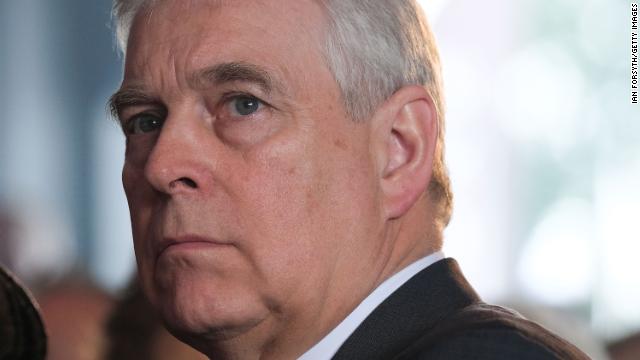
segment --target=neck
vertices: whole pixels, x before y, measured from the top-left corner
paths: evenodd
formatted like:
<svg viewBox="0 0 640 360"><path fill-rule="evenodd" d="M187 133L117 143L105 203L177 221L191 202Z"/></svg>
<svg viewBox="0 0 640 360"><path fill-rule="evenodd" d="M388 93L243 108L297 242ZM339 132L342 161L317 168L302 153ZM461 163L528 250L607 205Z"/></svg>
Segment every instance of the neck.
<svg viewBox="0 0 640 360"><path fill-rule="evenodd" d="M411 209L400 218L388 220L386 228L386 241L391 249L388 254L387 260L378 278L377 285L417 260L442 249L442 232L436 223L425 221L433 218L434 210L427 198L424 195Z"/></svg>

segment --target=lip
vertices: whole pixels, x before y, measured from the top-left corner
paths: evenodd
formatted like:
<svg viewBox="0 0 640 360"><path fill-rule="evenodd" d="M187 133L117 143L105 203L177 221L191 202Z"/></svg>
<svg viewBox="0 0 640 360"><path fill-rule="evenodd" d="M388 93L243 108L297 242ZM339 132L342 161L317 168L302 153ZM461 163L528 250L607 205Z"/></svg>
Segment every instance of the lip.
<svg viewBox="0 0 640 360"><path fill-rule="evenodd" d="M191 246L198 247L198 245L207 246L218 246L229 245L228 243L222 242L216 239L214 239L196 235L187 235L183 236L171 237L166 237L162 239L155 248L156 259L160 257L166 250L174 246L181 245L187 245Z"/></svg>

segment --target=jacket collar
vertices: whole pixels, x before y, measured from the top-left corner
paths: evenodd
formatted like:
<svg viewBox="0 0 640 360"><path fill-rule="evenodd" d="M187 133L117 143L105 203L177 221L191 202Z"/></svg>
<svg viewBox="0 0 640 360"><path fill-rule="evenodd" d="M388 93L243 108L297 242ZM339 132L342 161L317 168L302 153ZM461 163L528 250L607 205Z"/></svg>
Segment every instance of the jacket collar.
<svg viewBox="0 0 640 360"><path fill-rule="evenodd" d="M341 347L333 358L334 360L371 359L388 359L399 353L426 332L433 328L439 321L458 310L481 300L464 277L457 262L453 259L448 258L433 264L417 274L379 305L360 325Z"/></svg>

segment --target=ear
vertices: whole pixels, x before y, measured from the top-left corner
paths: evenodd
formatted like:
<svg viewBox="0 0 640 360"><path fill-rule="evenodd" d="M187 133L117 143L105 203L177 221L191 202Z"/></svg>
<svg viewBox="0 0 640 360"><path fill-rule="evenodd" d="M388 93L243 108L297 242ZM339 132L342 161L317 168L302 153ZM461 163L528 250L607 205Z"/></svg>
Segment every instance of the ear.
<svg viewBox="0 0 640 360"><path fill-rule="evenodd" d="M376 112L372 118L375 123L373 136L375 140L373 144L379 171L379 179L383 197L383 210L387 219L394 219L402 216L414 205L425 191L431 178L433 162L437 139L438 129L437 113L434 103L425 88L418 86L405 86L394 93Z"/></svg>

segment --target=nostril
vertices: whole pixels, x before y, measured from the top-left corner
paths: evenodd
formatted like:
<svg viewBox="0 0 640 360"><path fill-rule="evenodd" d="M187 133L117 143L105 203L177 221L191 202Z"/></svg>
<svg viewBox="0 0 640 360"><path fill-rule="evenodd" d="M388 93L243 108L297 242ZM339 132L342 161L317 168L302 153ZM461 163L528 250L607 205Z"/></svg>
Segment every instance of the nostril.
<svg viewBox="0 0 640 360"><path fill-rule="evenodd" d="M173 188L179 185L180 184L186 185L187 187L192 188L194 189L198 187L196 182L193 180L187 177L182 177L182 178L172 181L170 185Z"/></svg>

